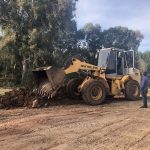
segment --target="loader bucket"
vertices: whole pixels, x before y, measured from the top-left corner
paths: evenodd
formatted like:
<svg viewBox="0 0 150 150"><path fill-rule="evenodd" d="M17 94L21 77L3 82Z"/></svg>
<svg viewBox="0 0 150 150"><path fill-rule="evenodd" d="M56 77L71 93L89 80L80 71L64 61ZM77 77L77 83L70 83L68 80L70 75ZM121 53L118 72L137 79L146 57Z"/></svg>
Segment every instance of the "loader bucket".
<svg viewBox="0 0 150 150"><path fill-rule="evenodd" d="M59 69L55 67L50 66L48 67L38 68L34 70L33 71L33 75L34 73L35 80L37 87L37 94L43 97L45 97L52 98L60 87L61 87L65 77L65 73L63 69Z"/></svg>

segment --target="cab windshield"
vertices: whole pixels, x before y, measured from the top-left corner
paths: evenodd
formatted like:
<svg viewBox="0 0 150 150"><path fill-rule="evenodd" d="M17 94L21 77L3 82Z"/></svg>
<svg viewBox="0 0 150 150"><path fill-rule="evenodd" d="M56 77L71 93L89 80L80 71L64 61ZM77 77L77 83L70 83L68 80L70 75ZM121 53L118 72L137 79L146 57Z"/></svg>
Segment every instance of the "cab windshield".
<svg viewBox="0 0 150 150"><path fill-rule="evenodd" d="M101 51L100 49L98 61L98 66L101 67L106 68L108 63L108 58L111 50L109 49L102 49Z"/></svg>

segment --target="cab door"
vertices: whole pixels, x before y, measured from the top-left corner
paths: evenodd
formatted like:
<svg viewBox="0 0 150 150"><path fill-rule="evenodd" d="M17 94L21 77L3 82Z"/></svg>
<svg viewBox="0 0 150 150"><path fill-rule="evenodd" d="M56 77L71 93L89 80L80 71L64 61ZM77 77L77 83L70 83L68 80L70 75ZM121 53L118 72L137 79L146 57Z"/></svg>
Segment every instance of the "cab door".
<svg viewBox="0 0 150 150"><path fill-rule="evenodd" d="M115 50L111 50L109 55L108 60L106 72L106 74L116 74L117 76L117 61L116 63L117 59L117 52Z"/></svg>

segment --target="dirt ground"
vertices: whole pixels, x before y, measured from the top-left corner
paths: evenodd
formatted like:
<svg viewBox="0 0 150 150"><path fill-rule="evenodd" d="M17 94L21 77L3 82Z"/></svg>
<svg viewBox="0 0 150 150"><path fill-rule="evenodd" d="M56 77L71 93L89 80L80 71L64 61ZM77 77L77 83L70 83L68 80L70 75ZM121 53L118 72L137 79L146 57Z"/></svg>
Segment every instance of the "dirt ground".
<svg viewBox="0 0 150 150"><path fill-rule="evenodd" d="M127 101L123 99L117 99L115 100L108 100L105 104L98 106L90 106L86 105L81 101L74 101L70 102L62 101L58 103L52 104L52 106L48 108L38 109L20 109L4 110L0 110L0 149L3 150L66 150L150 150L150 108L144 109L139 108L142 104L142 100L136 101ZM150 107L150 100L149 105Z"/></svg>

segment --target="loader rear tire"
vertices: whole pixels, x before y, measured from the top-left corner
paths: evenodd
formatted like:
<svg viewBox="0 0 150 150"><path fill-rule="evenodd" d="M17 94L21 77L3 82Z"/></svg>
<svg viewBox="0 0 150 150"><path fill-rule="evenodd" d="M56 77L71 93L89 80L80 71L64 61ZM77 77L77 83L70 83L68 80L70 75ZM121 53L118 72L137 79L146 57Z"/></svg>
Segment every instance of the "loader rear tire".
<svg viewBox="0 0 150 150"><path fill-rule="evenodd" d="M73 99L77 99L81 98L81 93L78 92L78 86L82 83L82 79L78 78L74 78L70 80L69 80L68 84L67 82L66 90L68 97Z"/></svg>
<svg viewBox="0 0 150 150"><path fill-rule="evenodd" d="M98 105L103 103L105 99L106 95L106 91L105 87L102 82L101 82L97 80L92 79L88 81L87 80L87 84L86 82L85 84L82 91L82 97L84 101L88 104L93 105Z"/></svg>
<svg viewBox="0 0 150 150"><path fill-rule="evenodd" d="M128 100L132 100L130 101L137 100L138 100L140 96L140 87L139 83L135 80L130 80L126 82L125 85L125 98Z"/></svg>

